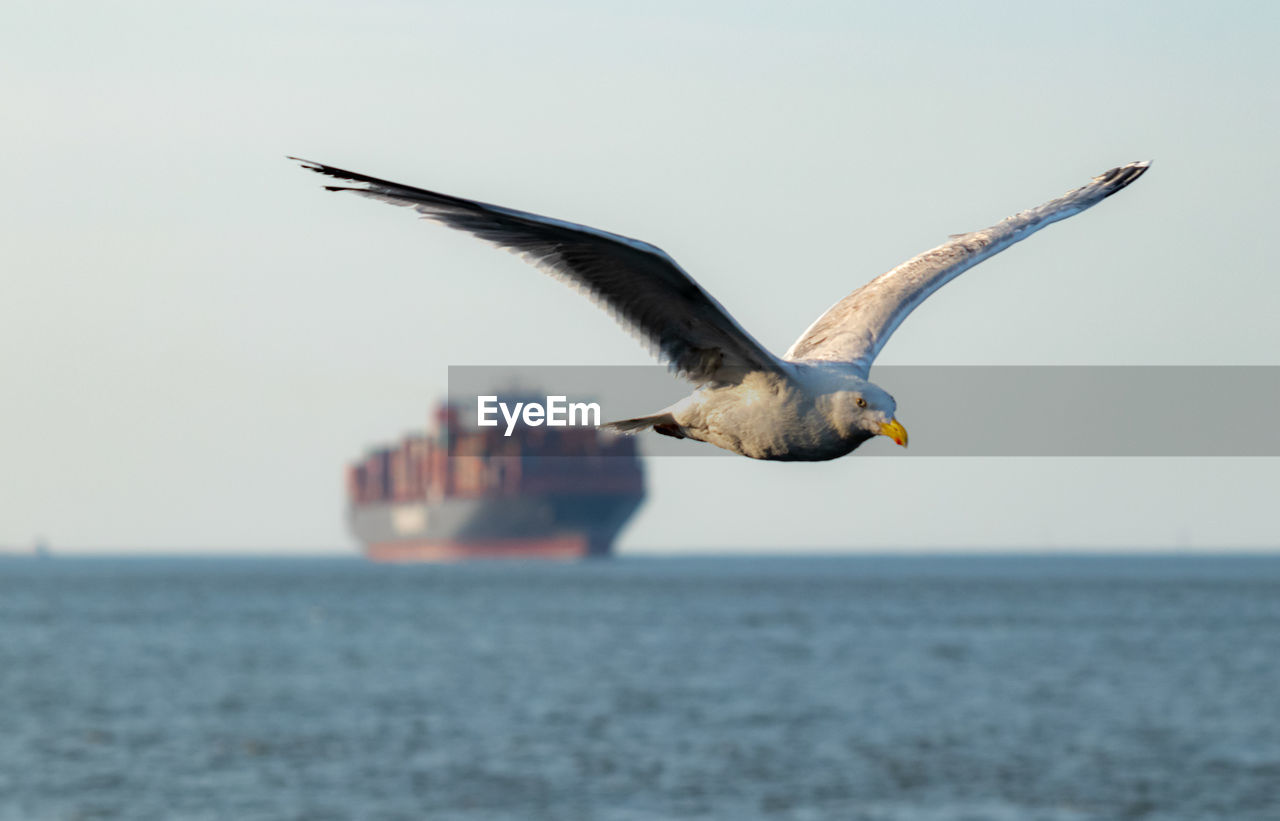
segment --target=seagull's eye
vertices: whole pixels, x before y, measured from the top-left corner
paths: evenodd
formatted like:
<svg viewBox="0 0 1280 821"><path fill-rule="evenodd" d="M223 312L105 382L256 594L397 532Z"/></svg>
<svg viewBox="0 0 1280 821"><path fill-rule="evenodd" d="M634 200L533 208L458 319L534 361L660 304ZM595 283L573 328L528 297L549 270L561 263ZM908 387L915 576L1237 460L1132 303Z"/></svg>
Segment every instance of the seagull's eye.
<svg viewBox="0 0 1280 821"><path fill-rule="evenodd" d="M856 398L856 403L859 408L863 408L867 407L866 399L860 396Z"/></svg>

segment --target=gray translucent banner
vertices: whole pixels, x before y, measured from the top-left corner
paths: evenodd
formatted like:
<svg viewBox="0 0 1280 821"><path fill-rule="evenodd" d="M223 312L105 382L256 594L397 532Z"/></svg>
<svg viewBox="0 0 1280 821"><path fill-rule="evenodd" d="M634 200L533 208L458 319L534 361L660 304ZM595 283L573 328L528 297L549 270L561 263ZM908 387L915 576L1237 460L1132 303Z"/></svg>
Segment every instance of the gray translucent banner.
<svg viewBox="0 0 1280 821"><path fill-rule="evenodd" d="M897 398L899 419L911 434L908 451L880 436L861 446L856 455L1020 457L1271 457L1280 456L1280 366L876 366L871 379ZM554 421L568 421L569 405L577 404L574 421L580 424L586 405L598 404L601 423L656 412L686 395L693 389L661 367L558 367L458 366L449 368L449 399L464 426L474 425L482 397L498 397L484 404L491 427L504 438L546 434L545 422L535 410L527 427L524 414L511 418L517 402L545 404L550 396ZM646 456L719 456L732 454L710 445L645 432L637 438ZM495 402L508 403L506 417Z"/></svg>

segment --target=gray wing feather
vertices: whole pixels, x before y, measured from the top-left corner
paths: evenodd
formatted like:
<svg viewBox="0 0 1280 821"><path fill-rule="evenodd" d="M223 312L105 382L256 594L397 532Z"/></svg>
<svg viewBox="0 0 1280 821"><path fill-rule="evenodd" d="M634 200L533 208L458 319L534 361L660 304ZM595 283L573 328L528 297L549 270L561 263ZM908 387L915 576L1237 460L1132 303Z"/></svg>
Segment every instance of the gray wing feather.
<svg viewBox="0 0 1280 821"><path fill-rule="evenodd" d="M779 371L785 366L740 327L727 312L662 250L647 243L579 225L506 208L428 191L292 157L306 168L331 177L361 183L364 187L326 186L329 191L350 191L400 206L412 207L425 217L470 234L513 253L592 298L682 376L694 382L735 381L753 370Z"/></svg>
<svg viewBox="0 0 1280 821"><path fill-rule="evenodd" d="M951 240L904 263L851 293L818 318L783 356L787 360L849 361L860 366L864 375L894 330L910 312L930 295L964 271L1044 227L1085 210L1129 185L1145 172L1150 162L1135 162L1105 172L1086 185L1038 207L1018 213L987 229L953 236Z"/></svg>

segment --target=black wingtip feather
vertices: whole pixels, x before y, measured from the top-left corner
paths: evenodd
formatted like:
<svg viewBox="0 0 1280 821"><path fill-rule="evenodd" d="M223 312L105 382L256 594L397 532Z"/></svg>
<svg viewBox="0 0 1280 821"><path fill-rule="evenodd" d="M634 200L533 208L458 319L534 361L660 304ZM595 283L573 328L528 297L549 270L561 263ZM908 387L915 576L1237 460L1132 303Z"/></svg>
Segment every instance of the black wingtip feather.
<svg viewBox="0 0 1280 821"><path fill-rule="evenodd" d="M301 163L303 168L318 173L340 179L372 185L409 190L416 190L407 186L387 180L300 158L289 155L288 159ZM348 188L347 190L362 190Z"/></svg>
<svg viewBox="0 0 1280 821"><path fill-rule="evenodd" d="M1103 184L1109 187L1112 193L1118 191L1132 183L1148 170L1151 164L1151 160L1133 162L1107 171L1095 178L1095 182Z"/></svg>

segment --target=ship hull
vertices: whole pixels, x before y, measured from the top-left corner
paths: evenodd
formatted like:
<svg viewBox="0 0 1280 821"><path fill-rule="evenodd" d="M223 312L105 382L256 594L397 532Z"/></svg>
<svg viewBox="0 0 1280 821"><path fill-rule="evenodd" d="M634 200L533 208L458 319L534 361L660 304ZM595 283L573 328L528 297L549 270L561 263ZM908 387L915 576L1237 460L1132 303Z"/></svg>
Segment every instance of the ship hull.
<svg viewBox="0 0 1280 821"><path fill-rule="evenodd" d="M609 555L608 551L602 554L592 554L588 540L582 535L565 535L538 539L524 538L484 541L422 540L405 540L367 544L365 548L365 556L372 561L396 563L433 562L454 562L485 559L530 559L571 561L589 558L595 555Z"/></svg>
<svg viewBox="0 0 1280 821"><path fill-rule="evenodd" d="M641 495L557 494L553 495L488 498L447 498L434 501L420 500L357 505L348 512L352 532L364 546L365 554L371 560L389 562L444 562L477 559L550 559L571 560L611 555L616 536L641 503Z"/></svg>

